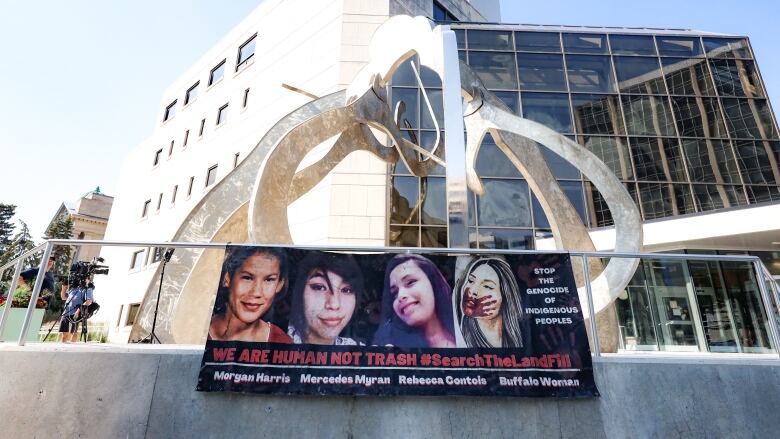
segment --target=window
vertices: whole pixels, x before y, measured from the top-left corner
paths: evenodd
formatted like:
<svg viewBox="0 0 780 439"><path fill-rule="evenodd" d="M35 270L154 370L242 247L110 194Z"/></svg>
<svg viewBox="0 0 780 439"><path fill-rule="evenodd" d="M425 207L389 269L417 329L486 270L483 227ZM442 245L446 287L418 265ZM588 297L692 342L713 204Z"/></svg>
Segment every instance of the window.
<svg viewBox="0 0 780 439"><path fill-rule="evenodd" d="M170 157L172 154L174 146L175 141L173 140L172 140L169 147L168 156Z"/></svg>
<svg viewBox="0 0 780 439"><path fill-rule="evenodd" d="M188 141L190 130L186 130L183 142L183 147L186 147L188 143Z"/></svg>
<svg viewBox="0 0 780 439"><path fill-rule="evenodd" d="M247 104L248 104L248 100L250 89L251 88L247 88L244 93L242 108L246 108Z"/></svg>
<svg viewBox="0 0 780 439"><path fill-rule="evenodd" d="M158 199L157 205L156 207L156 211L160 212L158 211L160 210L163 197L163 193L160 193Z"/></svg>
<svg viewBox="0 0 780 439"><path fill-rule="evenodd" d="M165 249L164 247L154 247L154 250L153 250L151 263L155 263L160 261L162 260Z"/></svg>
<svg viewBox="0 0 780 439"><path fill-rule="evenodd" d="M124 310L124 306L123 303L120 307L118 316L116 324L117 327L120 326L121 322L122 315Z"/></svg>
<svg viewBox="0 0 780 439"><path fill-rule="evenodd" d="M175 204L178 189L178 185L174 185L171 197L171 204Z"/></svg>
<svg viewBox="0 0 780 439"><path fill-rule="evenodd" d="M131 259L131 263L130 268L131 270L140 268L143 264L145 254L145 250L140 250L133 253Z"/></svg>
<svg viewBox="0 0 780 439"><path fill-rule="evenodd" d="M191 196L194 183L195 176L191 176L189 182L187 196Z"/></svg>
<svg viewBox="0 0 780 439"><path fill-rule="evenodd" d="M237 167L240 155L238 152L234 154L234 157L233 168Z"/></svg>
<svg viewBox="0 0 780 439"><path fill-rule="evenodd" d="M227 109L229 104L226 104L219 108L217 117L216 121L216 125L219 126L225 122L227 118Z"/></svg>
<svg viewBox="0 0 780 439"><path fill-rule="evenodd" d="M140 303L136 303L134 304L130 304L128 308L128 311L125 323L126 326L133 325L137 317L137 315L140 309Z"/></svg>
<svg viewBox="0 0 780 439"><path fill-rule="evenodd" d="M217 66L212 69L210 73L208 85L210 86L222 79L224 75L225 60L222 60Z"/></svg>
<svg viewBox="0 0 780 439"><path fill-rule="evenodd" d="M192 86L188 89L185 95L184 105L186 105L197 99L198 95L198 93L199 81Z"/></svg>
<svg viewBox="0 0 780 439"><path fill-rule="evenodd" d="M215 183L216 179L218 165L214 165L208 169L206 179L205 187L208 187Z"/></svg>
<svg viewBox="0 0 780 439"><path fill-rule="evenodd" d="M255 48L255 44L257 33L248 40L240 46L238 53L238 58L237 62L236 71L238 71L241 66L247 63L248 60L254 56Z"/></svg>
<svg viewBox="0 0 780 439"><path fill-rule="evenodd" d="M167 106L164 115L164 122L174 117L176 108L177 100L174 100L172 103Z"/></svg>
<svg viewBox="0 0 780 439"><path fill-rule="evenodd" d="M201 122L199 132L199 137L202 137L203 135L204 130L206 121L205 117Z"/></svg>
<svg viewBox="0 0 780 439"><path fill-rule="evenodd" d="M458 21L458 19L437 1L433 0L433 20L439 22L443 22Z"/></svg>
<svg viewBox="0 0 780 439"><path fill-rule="evenodd" d="M143 218L147 217L149 208L151 201L150 199L144 202L142 212L142 218Z"/></svg>
<svg viewBox="0 0 780 439"><path fill-rule="evenodd" d="M162 149L160 149L155 152L153 163L153 166L157 166L159 164L162 151Z"/></svg>

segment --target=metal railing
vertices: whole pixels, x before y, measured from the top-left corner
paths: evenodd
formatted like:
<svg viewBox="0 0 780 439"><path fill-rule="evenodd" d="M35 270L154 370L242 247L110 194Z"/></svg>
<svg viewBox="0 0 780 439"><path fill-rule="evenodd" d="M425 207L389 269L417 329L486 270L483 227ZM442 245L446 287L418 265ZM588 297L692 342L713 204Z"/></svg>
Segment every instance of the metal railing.
<svg viewBox="0 0 780 439"><path fill-rule="evenodd" d="M754 272L769 335L771 350L780 356L780 332L773 310L773 305L780 297L780 288L760 259L756 256L738 255L689 254L669 253L623 253L592 251L567 251L574 258L580 258L585 286L589 316L595 316L588 258L608 259L613 258L626 258L656 260L695 260L725 262L740 262L750 264ZM32 316L42 285L47 261L54 247L60 245L76 246L127 247L156 247L179 248L224 249L229 245L258 245L254 244L170 242L150 241L114 241L53 239L49 240L0 267L0 274L13 266L15 270L9 288L9 297L0 318L0 335L4 329L12 302L11 297L15 288L25 260L38 252L43 251L43 255L19 336L18 345L24 346ZM331 246L295 245L300 249L361 252L400 252L446 254L529 254L562 253L556 250L505 250L481 249L377 247L355 246ZM593 355L597 357L602 355L596 319L589 318ZM271 247L277 246L262 244Z"/></svg>

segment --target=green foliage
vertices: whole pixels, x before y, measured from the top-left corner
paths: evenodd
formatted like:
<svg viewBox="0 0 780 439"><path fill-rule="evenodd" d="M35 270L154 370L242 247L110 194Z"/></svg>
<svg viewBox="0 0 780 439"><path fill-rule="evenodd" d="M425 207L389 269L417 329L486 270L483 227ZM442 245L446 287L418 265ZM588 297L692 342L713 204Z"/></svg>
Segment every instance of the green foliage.
<svg viewBox="0 0 780 439"><path fill-rule="evenodd" d="M35 247L35 243L27 225L25 222L20 220L21 228L19 232L12 238L9 244L5 246L3 253L0 256L0 265L3 265L17 257L23 253ZM28 267L31 266L37 266L40 262L40 255L36 255L29 258L26 262Z"/></svg>
<svg viewBox="0 0 780 439"><path fill-rule="evenodd" d="M11 237L16 226L11 221L11 219L15 214L16 205L0 203L0 254L5 252L6 248L5 248L11 241Z"/></svg>
<svg viewBox="0 0 780 439"><path fill-rule="evenodd" d="M49 226L44 235L44 239L71 239L73 236L73 222L71 216L66 213L61 213ZM56 278L67 276L73 255L72 248L68 246L57 245L52 250L52 254L55 258L55 265L53 269ZM49 308L47 313L58 314L63 310L63 302L59 294L61 287L61 282L55 282L55 290L52 295Z"/></svg>

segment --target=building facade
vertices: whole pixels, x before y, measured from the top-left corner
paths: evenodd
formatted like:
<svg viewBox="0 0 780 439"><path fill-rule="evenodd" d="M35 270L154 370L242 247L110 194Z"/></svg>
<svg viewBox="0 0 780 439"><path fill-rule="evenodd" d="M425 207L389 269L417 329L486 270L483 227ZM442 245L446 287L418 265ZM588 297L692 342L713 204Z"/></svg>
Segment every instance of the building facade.
<svg viewBox="0 0 780 439"><path fill-rule="evenodd" d="M317 2L317 8L297 8L294 2L266 1L165 92L154 134L125 159L107 240L169 240L199 199L234 168L278 119L313 98L346 88L368 57L367 45L374 30L392 14L422 15L449 22L457 34L460 57L514 113L548 126L576 141L602 159L618 177L639 206L644 221L645 248L651 251L719 251L760 253L770 266L778 259L773 242L780 242L780 186L780 145L776 123L747 38L680 30L616 29L487 24L500 21L497 1L349 1ZM443 169L426 178L413 177L400 163L390 167L367 153L357 152L347 157L316 187L289 207L290 226L295 243L441 247L447 244L446 209ZM623 349L713 350L759 352L769 347L758 300L745 287L746 267L664 262L643 264L618 306ZM476 167L487 189L484 196L469 195L469 234L472 248L551 248L550 226L528 185L488 137L480 150ZM124 341L163 252L153 248L107 248L102 251L113 271L97 285L109 295L108 316L114 341ZM441 79L422 71L419 81L407 64L396 73L389 91L393 105L403 101L406 108L402 127L409 138L427 148L435 139L441 111ZM551 169L601 251L614 247L613 221L602 198L577 169L542 147ZM327 142L307 156L311 163L328 152ZM300 23L293 33L283 24Z"/></svg>
<svg viewBox="0 0 780 439"><path fill-rule="evenodd" d="M61 215L67 215L73 221L73 239L92 240L100 240L104 239L114 198L104 194L98 189L89 192L74 202L65 202L59 207L50 224L57 220ZM73 261L90 261L100 254L101 246L84 246L79 248L73 256Z"/></svg>

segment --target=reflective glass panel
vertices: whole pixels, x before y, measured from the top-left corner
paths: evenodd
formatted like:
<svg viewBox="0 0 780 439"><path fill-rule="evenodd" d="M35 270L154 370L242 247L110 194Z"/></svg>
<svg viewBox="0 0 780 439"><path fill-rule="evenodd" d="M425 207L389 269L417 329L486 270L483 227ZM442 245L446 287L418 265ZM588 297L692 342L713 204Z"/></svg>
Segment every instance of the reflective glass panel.
<svg viewBox="0 0 780 439"><path fill-rule="evenodd" d="M746 204L745 194L740 186L705 184L693 184L692 186L697 206L699 211L707 211L714 210L726 207L732 207Z"/></svg>
<svg viewBox="0 0 780 439"><path fill-rule="evenodd" d="M567 73L571 92L588 92L603 93L614 92L614 79L609 56L602 56L566 55Z"/></svg>
<svg viewBox="0 0 780 439"><path fill-rule="evenodd" d="M541 228L545 229L550 228L549 222L536 196L532 192L532 206L534 222L534 228Z"/></svg>
<svg viewBox="0 0 780 439"><path fill-rule="evenodd" d="M418 197L418 179L415 177L393 177L393 182L391 198L391 217L390 222L393 224L414 224L418 223L418 209L416 208Z"/></svg>
<svg viewBox="0 0 780 439"><path fill-rule="evenodd" d="M566 181L559 181L559 184L569 200L579 215L584 224L588 226L589 222L586 214L585 203L583 194L582 182Z"/></svg>
<svg viewBox="0 0 780 439"><path fill-rule="evenodd" d="M566 85L563 66L563 60L561 55L551 54L541 54L517 53L518 72L521 90L550 91L566 91Z"/></svg>
<svg viewBox="0 0 780 439"><path fill-rule="evenodd" d="M478 197L478 222L480 226L531 227L531 209L527 182L520 180L504 180L482 179L485 186L485 195Z"/></svg>
<svg viewBox="0 0 780 439"><path fill-rule="evenodd" d="M606 136L579 136L580 143L591 152L595 154L599 159L607 165L618 178L623 179L629 179L633 178L633 173L627 149L627 141L625 138Z"/></svg>
<svg viewBox="0 0 780 439"><path fill-rule="evenodd" d="M447 227L421 227L420 240L421 238L421 247L441 248L448 247Z"/></svg>
<svg viewBox="0 0 780 439"><path fill-rule="evenodd" d="M677 124L679 135L685 137L727 137L727 135L720 112L717 106L717 100L713 98L702 98L672 97L671 102Z"/></svg>
<svg viewBox="0 0 780 439"><path fill-rule="evenodd" d="M491 50L512 50L512 36L511 32L507 31L469 30L468 33L468 45L469 49Z"/></svg>
<svg viewBox="0 0 780 439"><path fill-rule="evenodd" d="M746 190L750 203L759 203L776 201L780 200L780 189L776 186L758 186L746 185Z"/></svg>
<svg viewBox="0 0 780 439"><path fill-rule="evenodd" d="M447 225L446 191L444 178L427 177L420 179L420 196L422 200L422 224L439 225Z"/></svg>
<svg viewBox="0 0 780 439"><path fill-rule="evenodd" d="M666 97L654 96L621 96L623 103L623 109L627 127L627 133L633 135L670 136L676 135L670 110L669 109Z"/></svg>
<svg viewBox="0 0 780 439"><path fill-rule="evenodd" d="M520 115L519 109L519 105L518 100L519 100L519 96L517 92L494 92L495 95L510 109L512 113Z"/></svg>
<svg viewBox="0 0 780 439"><path fill-rule="evenodd" d="M256 36L250 40L240 47L238 59L237 63L237 67L244 63L253 56L255 52Z"/></svg>
<svg viewBox="0 0 780 439"><path fill-rule="evenodd" d="M457 47L460 49L465 49L466 47L466 31L463 29L452 29L455 33L457 43Z"/></svg>
<svg viewBox="0 0 780 439"><path fill-rule="evenodd" d="M709 58L751 58L747 39L741 38L709 38L703 38L705 52Z"/></svg>
<svg viewBox="0 0 780 439"><path fill-rule="evenodd" d="M696 212L692 192L690 185L684 184L674 184L675 203L675 207L677 210L676 214L682 215Z"/></svg>
<svg viewBox="0 0 780 439"><path fill-rule="evenodd" d="M731 305L738 336L739 344L743 352L769 352L769 338L765 324L767 317L762 302L759 289L755 279L752 264L748 262L720 262L726 289Z"/></svg>
<svg viewBox="0 0 780 439"><path fill-rule="evenodd" d="M398 66L392 77L391 82L393 86L404 86L417 87L418 83L415 76L412 68L412 64L417 62L417 57L415 56L410 59L403 62Z"/></svg>
<svg viewBox="0 0 780 439"><path fill-rule="evenodd" d="M685 95L715 95L714 88L706 64L706 60L701 59L662 58L662 63L666 79L666 83L670 94Z"/></svg>
<svg viewBox="0 0 780 439"><path fill-rule="evenodd" d="M608 50L606 40L606 36L602 34L589 34L573 33L571 34L563 34L563 43L565 52L570 53L590 53L599 54L608 53Z"/></svg>
<svg viewBox="0 0 780 439"><path fill-rule="evenodd" d="M686 37L664 36L656 36L657 45L661 56L671 56L690 57L701 56L701 45L698 37Z"/></svg>
<svg viewBox="0 0 780 439"><path fill-rule="evenodd" d="M690 179L694 182L733 183L740 183L739 174L729 142L715 139L683 139L682 144L686 159Z"/></svg>
<svg viewBox="0 0 780 439"><path fill-rule="evenodd" d="M469 51L469 64L487 88L492 89L517 89L517 74L514 53L496 52L483 52Z"/></svg>
<svg viewBox="0 0 780 439"><path fill-rule="evenodd" d="M580 179L580 174L576 167L572 165L567 161L552 151L541 144L537 144L543 155L554 177L564 179Z"/></svg>
<svg viewBox="0 0 780 439"><path fill-rule="evenodd" d="M600 95L572 94L571 96L575 127L577 132L581 134L622 134L624 131L620 113L618 99L616 95Z"/></svg>
<svg viewBox="0 0 780 439"><path fill-rule="evenodd" d="M554 52L559 53L561 50L560 41L560 37L558 33L538 32L515 32L515 43L517 51L542 52Z"/></svg>
<svg viewBox="0 0 780 439"><path fill-rule="evenodd" d="M428 151L433 151L435 147L435 143L437 139L436 135L436 131L421 131L419 138L419 146L420 146ZM443 176L446 171L444 167L437 164L430 170L430 175L439 175ZM440 145L440 151L444 151L444 132L442 131L439 139Z"/></svg>
<svg viewBox="0 0 780 439"><path fill-rule="evenodd" d="M687 263L700 312L700 316L709 352L738 352L737 343L737 333L734 327L733 316L723 283L718 262L688 260ZM701 253L697 249L695 253Z"/></svg>
<svg viewBox="0 0 780 439"><path fill-rule="evenodd" d="M428 104L425 100L425 96L420 96L421 129L435 129L434 119L431 114L428 107L429 102L437 121L439 129L444 129L443 115L444 113L443 106L442 89L432 89L426 88L424 90L428 98Z"/></svg>
<svg viewBox="0 0 780 439"><path fill-rule="evenodd" d="M392 88L392 105L391 110L395 111L396 106L399 102L403 102L405 105L405 111L404 111L401 119L402 123L401 126L405 129L419 127L418 118L418 109L419 105L418 100L418 89L398 88ZM408 120L408 124L404 122Z"/></svg>
<svg viewBox="0 0 780 439"><path fill-rule="evenodd" d="M728 98L722 100L724 110L726 115L728 130L732 137L737 138L749 138L762 139L777 138L777 132L771 117L768 106L765 100L761 99L742 99Z"/></svg>
<svg viewBox="0 0 780 439"><path fill-rule="evenodd" d="M531 230L495 229L480 228L478 238L479 248L494 249L533 249L533 235Z"/></svg>
<svg viewBox="0 0 780 439"><path fill-rule="evenodd" d="M735 140L734 145L737 159L745 184L767 184L774 185L778 183L775 177L769 157L772 153L771 146L768 142L747 140Z"/></svg>
<svg viewBox="0 0 780 439"><path fill-rule="evenodd" d="M653 37L644 35L609 35L612 52L613 54L624 55L655 55L656 53Z"/></svg>
<svg viewBox="0 0 780 439"><path fill-rule="evenodd" d="M389 226L389 245L396 247L419 247L419 230L418 226Z"/></svg>
<svg viewBox="0 0 780 439"><path fill-rule="evenodd" d="M476 168L478 175L486 177L509 177L513 178L522 177L519 172L503 152L495 144L489 134L487 134L480 148L477 159Z"/></svg>
<svg viewBox="0 0 780 439"><path fill-rule="evenodd" d="M540 123L547 126L560 133L571 133L573 132L568 95L556 93L523 93L522 97L523 117Z"/></svg>
<svg viewBox="0 0 780 439"><path fill-rule="evenodd" d="M631 147L632 154L638 180L649 181L685 181L686 177L677 140L673 138L650 138L638 137L629 139Z"/></svg>
<svg viewBox="0 0 780 439"><path fill-rule="evenodd" d="M623 56L614 58L619 90L624 93L651 94L666 94L666 90L659 63L657 58L653 57L630 57Z"/></svg>
<svg viewBox="0 0 780 439"><path fill-rule="evenodd" d="M661 218L673 215L674 211L671 200L674 196L673 189L671 184L652 183L638 183L640 200L642 204L642 208L645 220L649 220L657 218Z"/></svg>
<svg viewBox="0 0 780 439"><path fill-rule="evenodd" d="M712 59L710 62L713 77L719 94L723 96L763 97L763 92L760 86L758 75L753 62L749 60L733 59Z"/></svg>

